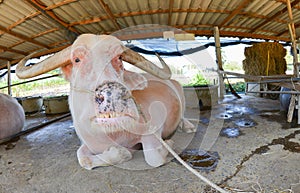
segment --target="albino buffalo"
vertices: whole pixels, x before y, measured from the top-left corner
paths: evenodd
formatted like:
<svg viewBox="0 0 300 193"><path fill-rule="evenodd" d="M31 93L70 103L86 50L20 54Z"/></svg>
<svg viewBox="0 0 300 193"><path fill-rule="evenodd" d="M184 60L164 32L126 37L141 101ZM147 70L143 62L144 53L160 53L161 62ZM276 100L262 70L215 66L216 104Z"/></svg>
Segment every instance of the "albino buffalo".
<svg viewBox="0 0 300 193"><path fill-rule="evenodd" d="M10 96L5 94L0 94L0 139L2 139L13 135L21 131L24 125L25 121L25 115L24 111L22 107L17 101L17 100Z"/></svg>
<svg viewBox="0 0 300 193"><path fill-rule="evenodd" d="M183 118L184 104L183 92L181 86L175 80L169 80L171 75L169 68L159 56L162 65L161 69L137 53L125 47L120 40L112 36L104 35L83 34L78 37L72 45L35 65L25 66L26 61L32 56L25 57L17 66L17 74L19 78L30 78L60 67L66 79L70 81L71 87L69 98L69 103L76 132L83 143L77 152L78 160L81 166L87 169L121 163L132 158L132 154L137 147L142 144L145 160L151 166L156 167L165 163L168 152L161 144L157 137L170 141L169 139L179 125L184 125L186 131L194 131L193 125ZM122 61L123 60L147 72L145 75L125 70Z"/></svg>

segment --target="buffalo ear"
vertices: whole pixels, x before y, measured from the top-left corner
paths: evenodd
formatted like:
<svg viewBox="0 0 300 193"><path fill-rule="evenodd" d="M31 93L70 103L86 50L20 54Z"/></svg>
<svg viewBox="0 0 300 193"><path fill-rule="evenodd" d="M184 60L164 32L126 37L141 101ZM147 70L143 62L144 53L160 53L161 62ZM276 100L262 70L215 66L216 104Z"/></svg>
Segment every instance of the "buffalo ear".
<svg viewBox="0 0 300 193"><path fill-rule="evenodd" d="M70 81L71 79L71 77L73 65L71 62L71 64L61 67L62 73L63 71L63 76L66 80Z"/></svg>
<svg viewBox="0 0 300 193"><path fill-rule="evenodd" d="M142 90L148 86L148 82L146 78L141 74L125 70L124 73L124 81L126 86L131 90Z"/></svg>

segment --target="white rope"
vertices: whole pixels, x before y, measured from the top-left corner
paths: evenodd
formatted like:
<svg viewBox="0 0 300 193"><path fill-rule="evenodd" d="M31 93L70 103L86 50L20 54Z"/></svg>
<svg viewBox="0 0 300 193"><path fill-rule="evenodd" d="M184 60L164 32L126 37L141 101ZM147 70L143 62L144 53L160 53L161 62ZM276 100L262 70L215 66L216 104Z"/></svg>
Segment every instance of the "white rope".
<svg viewBox="0 0 300 193"><path fill-rule="evenodd" d="M165 142L158 133L154 135L157 137L157 138L170 153L186 168L195 175L201 180L209 185L215 189L222 193L229 193L223 189L203 176L198 172L186 163L185 161L181 159L177 153ZM80 89L75 87L71 87L72 90L85 93L94 94L94 92L86 89ZM144 114L137 104L134 97L132 95L131 97L134 101L138 109L140 115L141 113L142 117L143 115L144 121L148 122L147 121Z"/></svg>
<svg viewBox="0 0 300 193"><path fill-rule="evenodd" d="M95 92L87 89L82 89L72 86L71 85L70 89L77 92L86 93L91 94L95 94Z"/></svg>
<svg viewBox="0 0 300 193"><path fill-rule="evenodd" d="M220 187L203 176L198 172L190 166L183 160L182 160L176 152L158 135L160 134L155 134L155 135L157 138L163 145L176 159L177 160L185 167L191 172L198 177L198 178L212 187L222 193L228 193L228 192Z"/></svg>

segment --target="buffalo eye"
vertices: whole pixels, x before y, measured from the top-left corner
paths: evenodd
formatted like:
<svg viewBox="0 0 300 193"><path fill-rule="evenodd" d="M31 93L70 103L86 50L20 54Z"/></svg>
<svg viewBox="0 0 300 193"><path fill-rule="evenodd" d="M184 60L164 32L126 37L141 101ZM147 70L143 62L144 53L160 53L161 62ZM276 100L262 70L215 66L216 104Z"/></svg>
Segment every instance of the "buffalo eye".
<svg viewBox="0 0 300 193"><path fill-rule="evenodd" d="M79 58L75 58L75 62L77 63L81 61L80 60Z"/></svg>

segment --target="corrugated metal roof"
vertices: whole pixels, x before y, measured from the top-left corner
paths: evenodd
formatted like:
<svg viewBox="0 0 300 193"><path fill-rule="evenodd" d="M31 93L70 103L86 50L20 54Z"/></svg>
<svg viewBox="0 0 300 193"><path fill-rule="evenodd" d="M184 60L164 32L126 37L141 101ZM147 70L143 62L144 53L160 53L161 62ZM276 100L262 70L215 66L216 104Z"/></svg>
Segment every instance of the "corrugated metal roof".
<svg viewBox="0 0 300 193"><path fill-rule="evenodd" d="M234 37L264 39L273 40L290 41L290 37L287 25L290 21L287 6L287 0L120 0L4 0L0 0L0 68L5 67L7 62L15 63L25 56L35 51L41 55L57 51L71 44L74 39L79 35L84 33L105 34L113 34L124 40L154 37L162 37L163 30L173 30L175 28L201 36L213 36L213 32L214 26L219 26L221 36L230 36ZM300 34L300 0L291 0L292 11L297 34ZM181 33L179 30L175 33Z"/></svg>

